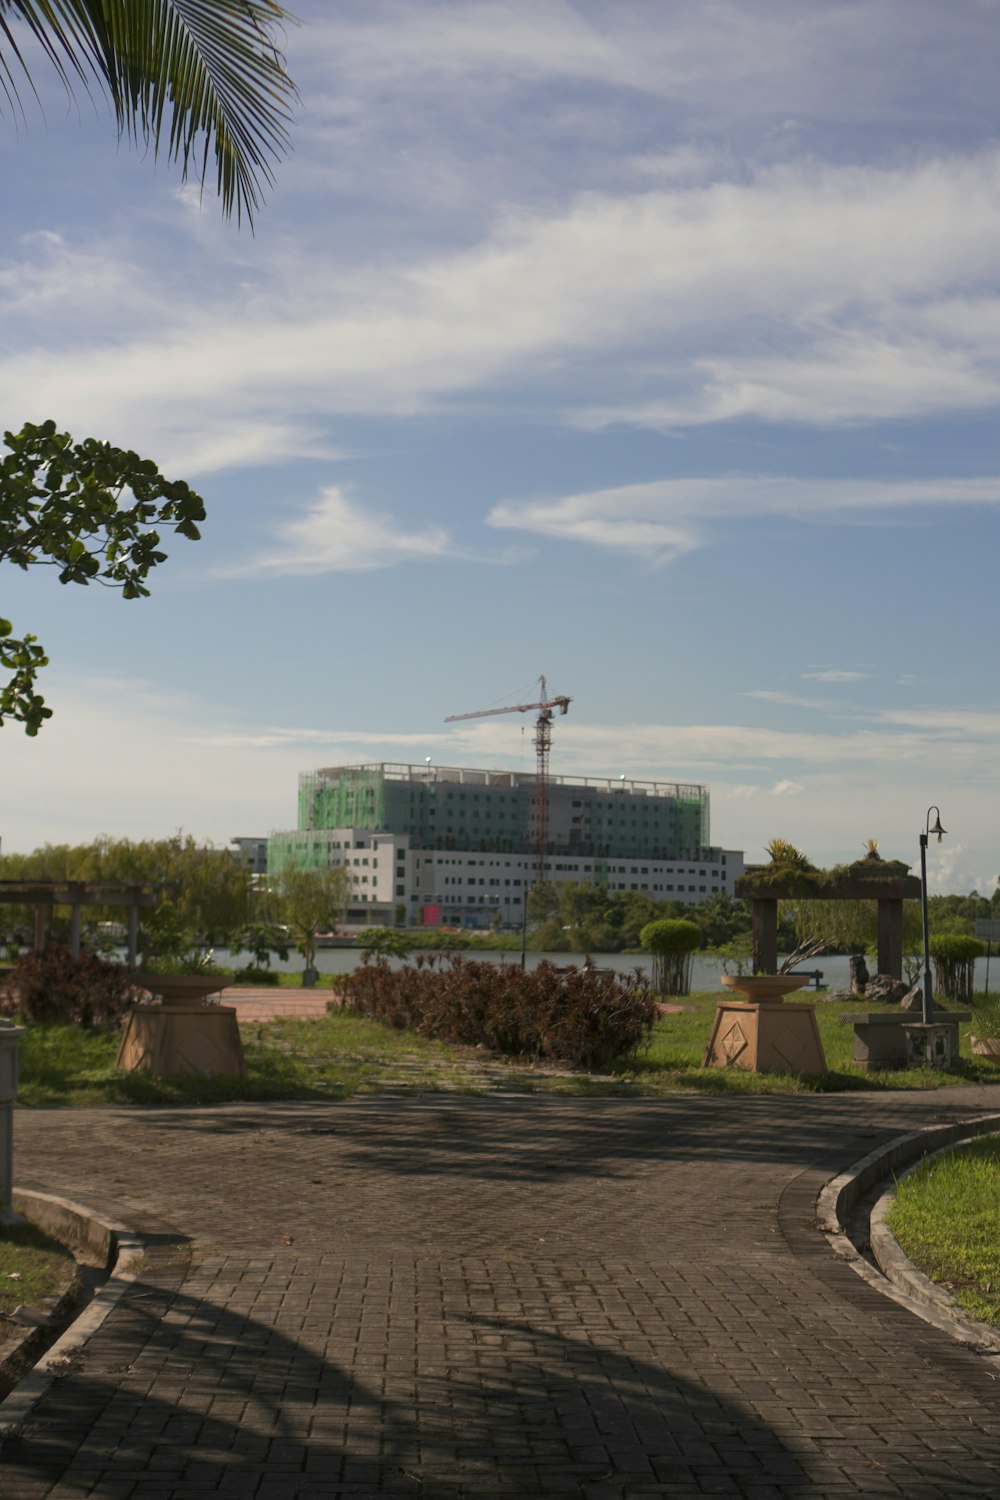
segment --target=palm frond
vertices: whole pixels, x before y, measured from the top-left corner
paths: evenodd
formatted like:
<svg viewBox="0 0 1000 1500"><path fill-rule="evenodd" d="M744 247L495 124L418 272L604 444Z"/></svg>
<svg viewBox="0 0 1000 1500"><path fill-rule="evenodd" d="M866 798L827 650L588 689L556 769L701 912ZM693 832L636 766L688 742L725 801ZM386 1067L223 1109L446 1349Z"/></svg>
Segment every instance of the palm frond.
<svg viewBox="0 0 1000 1500"><path fill-rule="evenodd" d="M276 0L0 0L0 84L9 99L17 96L15 73L31 79L11 22L20 21L34 37L68 87L95 77L110 95L121 134L165 149L169 159L179 161L185 178L192 170L204 185L210 156L214 151L218 191L225 212L251 220L261 201L262 188L273 181L272 164L288 150L290 109L296 93L278 44L281 26L293 18Z"/></svg>

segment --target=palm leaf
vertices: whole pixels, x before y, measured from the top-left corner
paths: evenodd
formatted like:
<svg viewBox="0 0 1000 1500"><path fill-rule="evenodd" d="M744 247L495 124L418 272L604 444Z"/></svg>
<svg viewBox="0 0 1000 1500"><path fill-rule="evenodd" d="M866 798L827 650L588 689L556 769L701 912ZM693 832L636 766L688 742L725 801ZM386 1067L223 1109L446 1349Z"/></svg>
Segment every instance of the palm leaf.
<svg viewBox="0 0 1000 1500"><path fill-rule="evenodd" d="M261 201L261 187L273 181L272 164L287 151L290 107L296 93L277 43L278 28L291 17L276 0L0 0L0 83L9 100L17 98L16 74L31 78L10 21L20 21L35 38L68 87L95 77L111 96L120 133L165 149L169 160L179 160L185 177L192 171L204 185L211 151L215 155L218 191L225 211L250 220Z"/></svg>

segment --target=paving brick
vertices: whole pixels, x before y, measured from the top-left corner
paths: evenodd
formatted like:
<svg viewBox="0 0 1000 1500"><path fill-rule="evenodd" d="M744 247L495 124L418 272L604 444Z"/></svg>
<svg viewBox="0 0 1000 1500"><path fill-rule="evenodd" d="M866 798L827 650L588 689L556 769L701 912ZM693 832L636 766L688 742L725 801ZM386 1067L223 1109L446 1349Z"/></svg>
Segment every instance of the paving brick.
<svg viewBox="0 0 1000 1500"><path fill-rule="evenodd" d="M15 1137L18 1182L83 1201L153 1237L148 1269L86 1346L82 1360L42 1398L28 1431L0 1452L2 1500L198 1500L230 1494L244 1500L554 1496L736 1495L745 1500L933 1499L995 1494L1000 1448L995 1384L984 1362L882 1298L833 1258L812 1224L820 1184L881 1140L920 1123L1000 1107L1000 1088L939 1094L707 1100L369 1099L337 1104L19 1113Z"/></svg>

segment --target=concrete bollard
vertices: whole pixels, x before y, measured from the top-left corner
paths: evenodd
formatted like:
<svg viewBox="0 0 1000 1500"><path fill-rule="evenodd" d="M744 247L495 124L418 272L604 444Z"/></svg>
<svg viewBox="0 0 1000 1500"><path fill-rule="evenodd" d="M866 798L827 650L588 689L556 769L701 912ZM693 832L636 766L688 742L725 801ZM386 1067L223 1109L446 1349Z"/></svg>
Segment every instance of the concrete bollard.
<svg viewBox="0 0 1000 1500"><path fill-rule="evenodd" d="M18 1084L18 1044L26 1029L0 1019L0 1227L10 1227L22 1224L26 1221L12 1210L13 1168L13 1106Z"/></svg>

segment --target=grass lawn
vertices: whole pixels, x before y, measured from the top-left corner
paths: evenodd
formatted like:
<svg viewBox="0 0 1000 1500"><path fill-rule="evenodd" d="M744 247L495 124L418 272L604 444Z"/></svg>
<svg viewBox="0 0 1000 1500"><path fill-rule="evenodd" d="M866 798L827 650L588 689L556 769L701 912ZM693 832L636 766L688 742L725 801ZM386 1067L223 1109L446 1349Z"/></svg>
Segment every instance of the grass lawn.
<svg viewBox="0 0 1000 1500"><path fill-rule="evenodd" d="M967 1145L918 1168L901 1182L886 1222L905 1253L923 1273L949 1290L963 1309L976 1320L1000 1327L1000 1137L991 1137Z"/></svg>
<svg viewBox="0 0 1000 1500"><path fill-rule="evenodd" d="M547 1092L631 1096L694 1091L731 1094L937 1088L948 1084L1000 1081L1000 1073L984 1060L964 1057L953 1071L862 1072L851 1065L853 1029L836 1024L842 1005L818 1003L816 1013L830 1071L818 1078L701 1068L718 994L714 992L687 996L690 1011L661 1018L646 1049L599 1076L576 1072L555 1065L510 1061L471 1047L446 1045L339 1012L318 1020L246 1022L241 1027L248 1070L247 1079L160 1078L114 1069L118 1036L68 1027L31 1027L21 1043L20 1106L200 1103L261 1099L344 1098L359 1092ZM962 1028L966 1053L968 1026Z"/></svg>
<svg viewBox="0 0 1000 1500"><path fill-rule="evenodd" d="M21 1303L34 1304L51 1293L60 1293L70 1285L76 1273L76 1264L71 1254L61 1245L50 1239L31 1224L21 1227L0 1229L0 1315L12 1313Z"/></svg>

